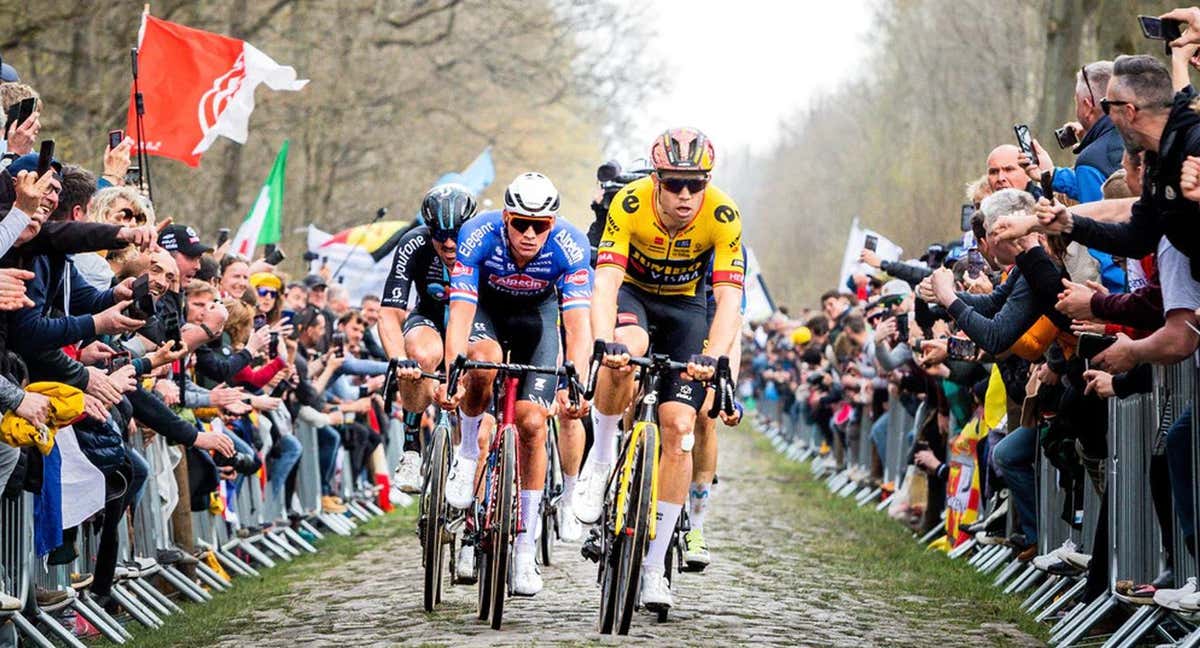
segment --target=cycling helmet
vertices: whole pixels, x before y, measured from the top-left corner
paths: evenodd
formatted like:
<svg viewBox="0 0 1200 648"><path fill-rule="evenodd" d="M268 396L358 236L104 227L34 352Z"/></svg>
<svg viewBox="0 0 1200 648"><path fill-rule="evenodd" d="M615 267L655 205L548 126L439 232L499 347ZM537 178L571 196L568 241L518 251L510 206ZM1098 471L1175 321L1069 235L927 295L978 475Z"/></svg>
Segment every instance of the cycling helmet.
<svg viewBox="0 0 1200 648"><path fill-rule="evenodd" d="M544 174L533 172L523 173L511 182L506 190L504 198L505 210L511 214L537 218L549 218L556 216L560 203L560 197L558 191L550 180Z"/></svg>
<svg viewBox="0 0 1200 648"><path fill-rule="evenodd" d="M456 231L476 213L476 201L471 191L461 184L449 183L432 187L424 197L421 207L421 217L425 225L436 231Z"/></svg>
<svg viewBox="0 0 1200 648"><path fill-rule="evenodd" d="M702 132L693 128L683 127L669 129L663 132L652 145L650 155L653 166L657 171L691 171L710 172L713 167L715 154L712 144Z"/></svg>

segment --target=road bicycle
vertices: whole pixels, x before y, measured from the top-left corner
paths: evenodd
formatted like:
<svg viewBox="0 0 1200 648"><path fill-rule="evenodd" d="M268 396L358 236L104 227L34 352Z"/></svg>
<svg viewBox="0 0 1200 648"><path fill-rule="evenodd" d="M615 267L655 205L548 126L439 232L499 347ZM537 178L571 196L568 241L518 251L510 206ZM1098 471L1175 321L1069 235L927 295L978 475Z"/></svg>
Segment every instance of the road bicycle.
<svg viewBox="0 0 1200 648"><path fill-rule="evenodd" d="M548 424L546 443L547 461L546 479L543 491L539 539L540 561L543 566L550 566L553 550L559 536L559 504L564 492L563 475L558 443L558 426L557 417L550 417Z"/></svg>
<svg viewBox="0 0 1200 648"><path fill-rule="evenodd" d="M510 591L510 571L514 538L522 532L519 500L518 429L515 423L515 407L522 378L532 373L567 377L568 400L577 406L580 402L580 389L573 364L567 361L561 368L519 364L470 361L461 355L455 359L450 371L446 393L456 393L459 378L465 370L493 370L497 372L494 384L493 406L498 428L489 448L482 478L476 489L476 504L468 518L464 541L474 542L476 548L478 579L478 619L489 620L493 630L501 627L505 600Z"/></svg>
<svg viewBox="0 0 1200 648"><path fill-rule="evenodd" d="M637 607L642 560L649 542L657 533L658 466L661 447L661 438L657 411L666 377L672 372L679 373L687 370L687 364L670 360L667 355L653 354L646 358L631 358L629 363L640 368L640 392L637 402L637 414L631 429L624 437L618 454L617 463L606 485L608 495L598 529L594 530L582 551L583 555L599 563L598 580L601 586L601 602L597 627L602 634L628 634L634 611ZM722 410L731 415L734 410L728 357L720 357L713 382L717 394L708 415L715 418ZM597 342L591 363L590 379L586 396L591 397L604 348L602 342ZM654 610L664 619L662 611Z"/></svg>

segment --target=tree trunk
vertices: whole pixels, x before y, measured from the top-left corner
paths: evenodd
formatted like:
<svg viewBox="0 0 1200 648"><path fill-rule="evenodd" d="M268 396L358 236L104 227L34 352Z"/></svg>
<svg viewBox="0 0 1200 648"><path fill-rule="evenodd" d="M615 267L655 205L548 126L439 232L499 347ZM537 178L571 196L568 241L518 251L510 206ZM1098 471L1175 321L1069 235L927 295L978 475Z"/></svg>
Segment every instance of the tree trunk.
<svg viewBox="0 0 1200 648"><path fill-rule="evenodd" d="M1036 123L1032 125L1034 135L1046 146L1053 130L1068 120L1073 119L1075 78L1081 64L1081 47L1084 25L1088 16L1095 8L1093 3L1082 0L1049 0L1046 27L1046 51L1041 86L1043 90Z"/></svg>

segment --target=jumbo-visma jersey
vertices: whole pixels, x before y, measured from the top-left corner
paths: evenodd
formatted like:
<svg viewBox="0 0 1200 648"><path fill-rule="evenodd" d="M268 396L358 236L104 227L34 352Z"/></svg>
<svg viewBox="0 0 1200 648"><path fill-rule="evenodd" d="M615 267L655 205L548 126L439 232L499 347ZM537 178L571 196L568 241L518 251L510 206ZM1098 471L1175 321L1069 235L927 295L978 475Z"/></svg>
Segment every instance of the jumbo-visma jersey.
<svg viewBox="0 0 1200 648"><path fill-rule="evenodd" d="M602 239L598 247L597 268L611 266L625 269L625 282L652 294L696 297L712 259L712 286L727 285L741 288L745 271L741 243L741 222L737 206L725 193L710 183L705 190L703 201L691 223L672 236L663 228L658 215L652 177L646 177L626 185L612 201Z"/></svg>

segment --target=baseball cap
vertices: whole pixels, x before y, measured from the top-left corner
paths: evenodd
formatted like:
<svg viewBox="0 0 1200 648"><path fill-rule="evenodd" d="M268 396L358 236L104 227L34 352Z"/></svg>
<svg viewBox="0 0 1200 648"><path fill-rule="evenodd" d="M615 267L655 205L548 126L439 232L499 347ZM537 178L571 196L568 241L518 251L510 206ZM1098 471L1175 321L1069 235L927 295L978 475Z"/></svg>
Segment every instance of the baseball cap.
<svg viewBox="0 0 1200 648"><path fill-rule="evenodd" d="M39 153L29 153L12 160L7 169L9 173L15 180L18 174L22 171L28 171L36 173L38 164L39 157ZM61 178L62 164L57 159L52 159L50 165Z"/></svg>
<svg viewBox="0 0 1200 648"><path fill-rule="evenodd" d="M16 69L12 66L6 63L0 62L0 82L17 82L20 80Z"/></svg>
<svg viewBox="0 0 1200 648"><path fill-rule="evenodd" d="M904 298L913 293L908 283L900 279L892 279L883 285L881 292L881 298L896 297Z"/></svg>
<svg viewBox="0 0 1200 648"><path fill-rule="evenodd" d="M164 228L159 234L158 241L159 245L169 251L177 251L189 257L199 257L206 253L211 252L213 248L202 243L195 229L189 226L173 224Z"/></svg>
<svg viewBox="0 0 1200 648"><path fill-rule="evenodd" d="M318 274L309 274L304 279L304 285L310 290L318 286L325 287L327 286L327 282Z"/></svg>

